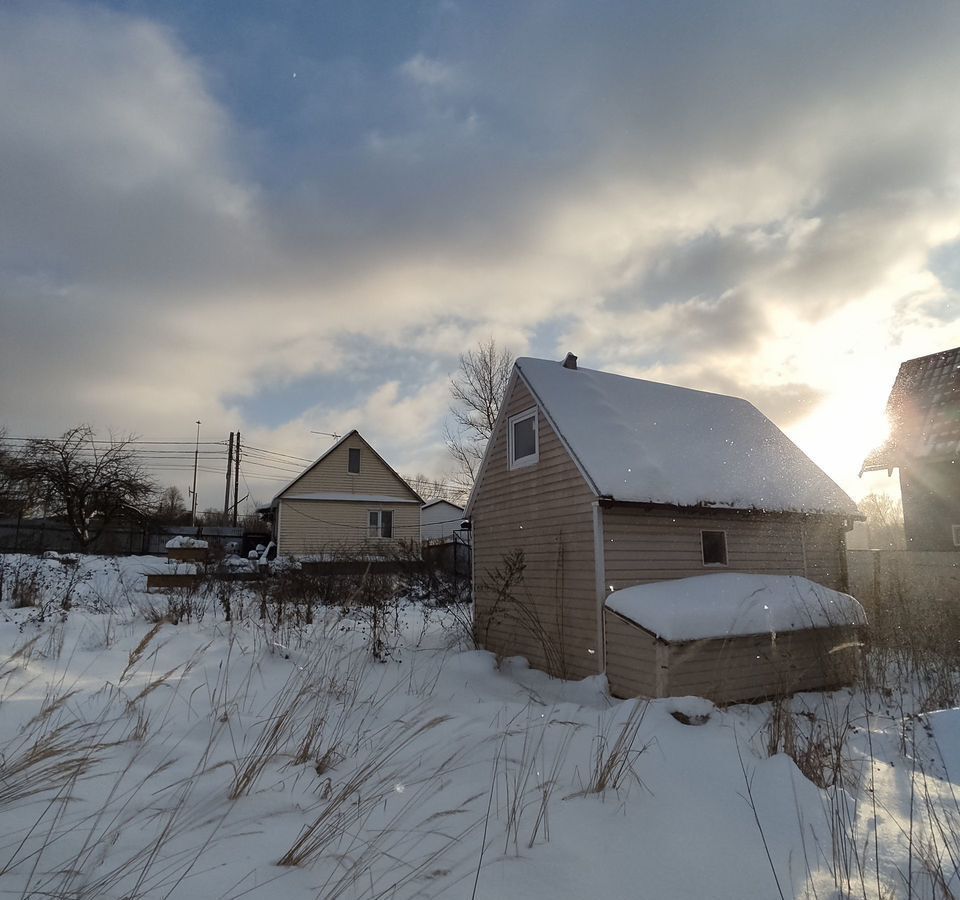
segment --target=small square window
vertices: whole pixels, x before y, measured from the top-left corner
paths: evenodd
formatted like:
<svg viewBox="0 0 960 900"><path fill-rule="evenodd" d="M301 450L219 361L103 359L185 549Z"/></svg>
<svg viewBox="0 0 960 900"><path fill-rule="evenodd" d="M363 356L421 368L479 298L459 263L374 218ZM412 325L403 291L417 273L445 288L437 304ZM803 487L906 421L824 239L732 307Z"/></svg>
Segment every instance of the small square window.
<svg viewBox="0 0 960 900"><path fill-rule="evenodd" d="M511 469L536 464L539 456L538 419L537 409L533 409L510 418L508 422L508 443L509 463Z"/></svg>
<svg viewBox="0 0 960 900"><path fill-rule="evenodd" d="M361 470L361 450L358 448L349 448L348 453L348 472L350 473L359 474Z"/></svg>
<svg viewBox="0 0 960 900"><path fill-rule="evenodd" d="M727 556L726 535L724 531L713 531L701 530L702 557L704 566L727 566Z"/></svg>

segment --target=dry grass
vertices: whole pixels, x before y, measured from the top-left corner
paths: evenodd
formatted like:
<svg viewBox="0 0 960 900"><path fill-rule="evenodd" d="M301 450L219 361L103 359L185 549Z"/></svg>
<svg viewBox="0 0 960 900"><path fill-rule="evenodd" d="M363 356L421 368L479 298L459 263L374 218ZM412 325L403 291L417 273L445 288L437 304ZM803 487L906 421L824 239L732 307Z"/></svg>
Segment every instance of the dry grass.
<svg viewBox="0 0 960 900"><path fill-rule="evenodd" d="M333 790L320 813L310 824L304 827L294 844L282 855L277 864L283 866L301 866L311 864L333 848L351 828L362 827L373 811L392 795L398 793L397 788L405 783L407 774L406 767L396 765L397 759L420 737L446 721L446 717L438 716L421 722L399 723L382 735L376 746L346 780Z"/></svg>
<svg viewBox="0 0 960 900"><path fill-rule="evenodd" d="M638 735L650 702L643 700L635 700L626 720L622 723L611 741L612 725L599 727L594 744L590 781L585 788L576 795L602 794L609 789L619 791L629 780L643 787L643 782L634 767L635 760L648 749L649 743L637 747Z"/></svg>

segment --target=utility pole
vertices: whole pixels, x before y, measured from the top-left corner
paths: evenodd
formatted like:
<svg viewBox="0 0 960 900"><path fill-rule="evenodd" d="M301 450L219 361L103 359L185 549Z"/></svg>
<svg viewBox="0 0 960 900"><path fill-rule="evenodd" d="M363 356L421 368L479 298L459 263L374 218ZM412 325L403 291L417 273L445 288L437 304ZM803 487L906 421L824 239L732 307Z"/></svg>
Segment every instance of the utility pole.
<svg viewBox="0 0 960 900"><path fill-rule="evenodd" d="M197 431L193 478L192 499L191 526L196 526L197 494L196 490L197 480L198 461L199 447L199 441L201 421L196 419Z"/></svg>
<svg viewBox="0 0 960 900"><path fill-rule="evenodd" d="M234 433L230 431L226 475L226 480L224 506L224 520L226 520L230 505L230 491L231 473L233 457L234 437Z"/></svg>
<svg viewBox="0 0 960 900"><path fill-rule="evenodd" d="M235 458L234 485L234 500L232 518L232 525L236 528L237 522L237 515L240 466L241 452L240 431L236 431Z"/></svg>

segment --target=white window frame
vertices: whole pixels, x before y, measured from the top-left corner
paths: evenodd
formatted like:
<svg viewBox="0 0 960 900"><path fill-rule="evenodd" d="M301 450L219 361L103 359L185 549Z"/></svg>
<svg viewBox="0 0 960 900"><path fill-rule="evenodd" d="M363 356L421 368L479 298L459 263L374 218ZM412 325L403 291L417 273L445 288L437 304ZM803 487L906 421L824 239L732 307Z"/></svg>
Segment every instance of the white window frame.
<svg viewBox="0 0 960 900"><path fill-rule="evenodd" d="M960 524L954 524L951 526L952 532L952 537L954 546L960 547Z"/></svg>
<svg viewBox="0 0 960 900"><path fill-rule="evenodd" d="M508 463L511 470L528 467L537 464L539 460L539 416L537 406L508 418ZM534 443L534 452L517 460L514 455L514 428L515 424L527 419L533 419Z"/></svg>
<svg viewBox="0 0 960 900"><path fill-rule="evenodd" d="M726 530L717 528L713 529L700 529L701 549L701 554L702 566L710 568L724 568L729 567L729 549ZM725 562L706 562L705 557L704 534L708 532L712 534L720 533L723 537L723 545Z"/></svg>
<svg viewBox="0 0 960 900"><path fill-rule="evenodd" d="M392 540L394 536L396 525L395 509L367 509L367 535L369 539ZM383 528L383 514L386 512L391 514L391 535L386 537L382 534ZM374 526L370 524L371 514L377 515L376 533L373 533Z"/></svg>

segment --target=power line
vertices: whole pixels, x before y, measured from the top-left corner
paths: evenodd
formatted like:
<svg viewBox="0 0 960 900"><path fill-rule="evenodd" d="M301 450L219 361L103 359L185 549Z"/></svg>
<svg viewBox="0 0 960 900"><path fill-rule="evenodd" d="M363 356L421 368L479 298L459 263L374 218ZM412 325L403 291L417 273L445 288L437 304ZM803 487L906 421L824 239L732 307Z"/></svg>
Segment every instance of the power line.
<svg viewBox="0 0 960 900"><path fill-rule="evenodd" d="M283 453L277 451L267 450L263 448L253 447L245 444L245 450L247 451L252 450L292 459L303 462L314 462L315 460L310 459Z"/></svg>

